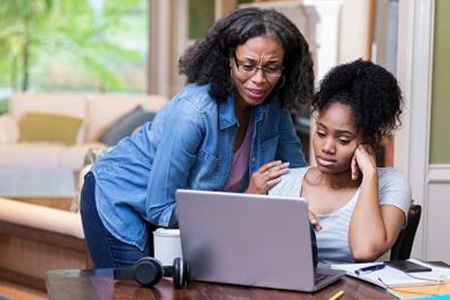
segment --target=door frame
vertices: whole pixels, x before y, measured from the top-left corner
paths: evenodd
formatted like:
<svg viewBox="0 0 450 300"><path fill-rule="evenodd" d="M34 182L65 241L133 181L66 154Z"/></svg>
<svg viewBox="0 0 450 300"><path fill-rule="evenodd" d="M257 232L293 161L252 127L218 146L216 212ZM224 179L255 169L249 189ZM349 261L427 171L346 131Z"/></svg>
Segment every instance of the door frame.
<svg viewBox="0 0 450 300"><path fill-rule="evenodd" d="M412 255L425 258L426 256L427 210L429 159L430 122L433 55L434 15L435 0L399 0L399 11L397 65L397 75L403 94L405 105L401 129L395 134L394 155L394 166L404 174L412 189L412 196L415 202L422 205L422 221L416 235Z"/></svg>

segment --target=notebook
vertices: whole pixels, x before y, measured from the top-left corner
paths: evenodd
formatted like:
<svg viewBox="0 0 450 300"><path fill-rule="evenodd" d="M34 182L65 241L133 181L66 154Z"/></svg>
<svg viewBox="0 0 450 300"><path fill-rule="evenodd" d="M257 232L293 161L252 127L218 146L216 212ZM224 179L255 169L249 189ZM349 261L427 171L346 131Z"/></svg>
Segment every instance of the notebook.
<svg viewBox="0 0 450 300"><path fill-rule="evenodd" d="M183 258L191 264L192 278L196 280L213 282L311 292L324 287L339 279L346 272L330 269L314 268L313 266L307 202L303 199L261 195L185 190L178 190L176 196Z"/></svg>
<svg viewBox="0 0 450 300"><path fill-rule="evenodd" d="M431 267L432 271L430 272L422 272L406 273L400 270L387 266L380 270L369 273L359 275L355 273L356 270L365 267L373 265L380 264L380 262L372 263L338 264L332 265L333 269L343 270L347 272L347 275L367 281L386 289L396 287L415 286L432 285L437 283L444 278L450 278L450 269L446 268L429 265L417 259L409 259L413 262L425 266Z"/></svg>

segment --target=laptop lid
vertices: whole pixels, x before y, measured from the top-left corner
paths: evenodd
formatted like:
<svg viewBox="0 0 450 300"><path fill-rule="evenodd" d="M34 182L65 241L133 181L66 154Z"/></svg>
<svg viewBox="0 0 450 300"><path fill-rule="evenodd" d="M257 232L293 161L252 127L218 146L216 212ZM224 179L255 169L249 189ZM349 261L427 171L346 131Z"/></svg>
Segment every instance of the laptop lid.
<svg viewBox="0 0 450 300"><path fill-rule="evenodd" d="M183 258L190 262L192 269L192 278L196 280L254 286L275 288L304 291L311 291L315 290L308 215L308 205L304 199L272 196L203 191L185 190L179 189L176 194Z"/></svg>

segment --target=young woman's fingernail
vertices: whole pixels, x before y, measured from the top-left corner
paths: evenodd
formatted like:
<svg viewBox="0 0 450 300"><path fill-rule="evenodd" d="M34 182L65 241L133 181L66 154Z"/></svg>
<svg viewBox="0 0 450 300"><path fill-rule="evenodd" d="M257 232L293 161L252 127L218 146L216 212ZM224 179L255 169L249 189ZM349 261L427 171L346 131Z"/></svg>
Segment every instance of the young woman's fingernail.
<svg viewBox="0 0 450 300"><path fill-rule="evenodd" d="M286 162L285 161L284 166L288 167L290 164L290 162Z"/></svg>

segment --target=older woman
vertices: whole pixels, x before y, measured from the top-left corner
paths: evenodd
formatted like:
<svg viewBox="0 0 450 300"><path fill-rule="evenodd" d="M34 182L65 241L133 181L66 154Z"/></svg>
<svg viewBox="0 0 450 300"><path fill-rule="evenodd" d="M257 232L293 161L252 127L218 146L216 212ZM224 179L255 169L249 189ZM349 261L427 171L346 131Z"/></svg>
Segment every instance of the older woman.
<svg viewBox="0 0 450 300"><path fill-rule="evenodd" d="M186 75L189 84L177 94L169 104L159 112L152 124L147 124L134 135L121 141L104 157L98 161L86 177L82 197L82 217L87 243L96 267L114 267L132 264L140 258L150 254L149 224L167 227L177 226L177 215L175 191L179 188L255 193L265 193L280 180L280 176L287 172L287 166L302 167L306 164L289 112L297 109L312 96L314 80L312 62L305 39L293 23L280 13L270 10L249 8L237 11L217 22L203 39L187 50L179 61L180 73Z"/></svg>

